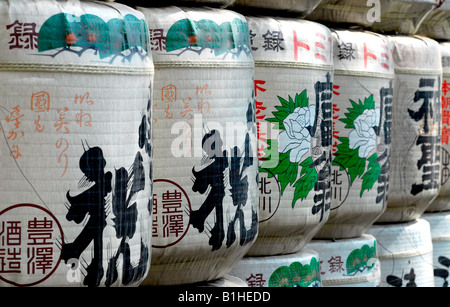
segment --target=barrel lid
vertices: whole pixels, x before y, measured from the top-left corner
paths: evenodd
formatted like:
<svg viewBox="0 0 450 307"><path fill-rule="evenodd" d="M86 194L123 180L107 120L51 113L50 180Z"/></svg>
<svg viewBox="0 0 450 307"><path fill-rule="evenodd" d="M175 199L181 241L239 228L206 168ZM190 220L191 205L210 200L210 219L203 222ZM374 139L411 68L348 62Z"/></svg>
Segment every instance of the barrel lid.
<svg viewBox="0 0 450 307"><path fill-rule="evenodd" d="M55 0L39 1L20 0L10 1L1 0L0 5L0 27L4 30L0 31L0 45L2 49L0 53L0 70L68 72L99 73L110 73L131 74L152 72L153 65L149 48L148 29L143 14L125 5L114 3L71 1L64 2Z"/></svg>
<svg viewBox="0 0 450 307"><path fill-rule="evenodd" d="M433 249L431 236L430 223L423 219L419 219L408 223L382 224L374 225L366 232L374 236L379 244L378 253L380 260L390 260L402 258L408 258L431 253Z"/></svg>
<svg viewBox="0 0 450 307"><path fill-rule="evenodd" d="M395 68L396 73L417 74L441 74L442 70L441 51L438 42L432 39L422 36L415 35L413 36L388 36L389 40L392 42Z"/></svg>
<svg viewBox="0 0 450 307"><path fill-rule="evenodd" d="M137 9L143 12L148 22L151 34L153 61L159 67L176 67L181 65L191 67L212 67L217 68L229 66L253 66L254 64L250 42L249 31L247 20L240 14L229 10L201 7L190 8L172 6L161 8L148 8L138 7ZM155 46L159 39L163 41L163 45Z"/></svg>
<svg viewBox="0 0 450 307"><path fill-rule="evenodd" d="M431 235L434 241L439 241L450 242L450 228L447 226L450 225L450 212L443 212L439 213L426 213L421 217L430 223Z"/></svg>
<svg viewBox="0 0 450 307"><path fill-rule="evenodd" d="M301 17L306 16L312 12L323 0L266 0L262 1L258 0L236 0L235 5L240 6L245 6L264 9L284 11L295 13Z"/></svg>

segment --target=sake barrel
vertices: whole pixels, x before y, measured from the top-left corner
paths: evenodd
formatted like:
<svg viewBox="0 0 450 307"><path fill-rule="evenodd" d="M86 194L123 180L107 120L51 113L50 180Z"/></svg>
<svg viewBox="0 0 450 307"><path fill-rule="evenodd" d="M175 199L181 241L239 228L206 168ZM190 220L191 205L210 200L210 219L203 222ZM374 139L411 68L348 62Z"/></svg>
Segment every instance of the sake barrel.
<svg viewBox="0 0 450 307"><path fill-rule="evenodd" d="M319 255L321 263L321 277L323 287L378 287L380 283L380 265L377 254L377 240L372 236L365 234L358 238L335 240L319 240L315 239L310 242L306 248L315 250Z"/></svg>
<svg viewBox="0 0 450 307"><path fill-rule="evenodd" d="M334 45L335 79L333 86L333 137L331 187L331 211L329 219L315 237L317 239L344 239L360 237L378 218L386 209L386 199L389 183L389 172L391 149L392 108L394 69L389 41L385 36L366 31L332 30Z"/></svg>
<svg viewBox="0 0 450 307"><path fill-rule="evenodd" d="M307 17L308 20L312 20L320 22L324 22L334 24L344 24L350 26L361 26L366 27L374 23L380 21L382 11L387 7L387 3L391 0L362 1L360 0L323 0Z"/></svg>
<svg viewBox="0 0 450 307"><path fill-rule="evenodd" d="M377 222L382 223L408 222L419 218L439 194L441 177L440 172L441 130L441 80L442 76L441 55L439 44L432 39L416 36L390 36L393 46L395 67L394 100L392 112L392 143L396 145L392 147L390 179L387 209Z"/></svg>
<svg viewBox="0 0 450 307"><path fill-rule="evenodd" d="M431 234L433 246L433 255L434 275L435 287L448 287L448 281L450 265L450 231L449 227L450 223L450 216L449 212L444 212L440 213L425 213L422 218L430 223Z"/></svg>
<svg viewBox="0 0 450 307"><path fill-rule="evenodd" d="M332 87L333 77L331 33L329 29L319 24L305 20L262 17L248 17L250 32L254 34L252 48L255 61L255 93L257 126L259 142L258 155L260 162L260 176L259 183L260 201L259 206L260 218L258 239L247 254L253 256L266 256L299 252L310 241L328 219L330 206L330 182L332 111Z"/></svg>
<svg viewBox="0 0 450 307"><path fill-rule="evenodd" d="M322 287L320 268L320 262L318 252L307 249L303 249L301 252L285 255L261 257L246 257L236 264L229 275L235 276L247 283L248 287Z"/></svg>
<svg viewBox="0 0 450 307"><path fill-rule="evenodd" d="M236 0L232 7L248 9L249 11L256 9L269 10L282 11L286 13L292 13L299 17L304 17L311 13L319 4L323 0L266 0L262 1L258 0Z"/></svg>
<svg viewBox="0 0 450 307"><path fill-rule="evenodd" d="M434 287L433 248L432 239L430 229L430 223L422 219L419 219L411 222L380 225L374 225L366 232L376 238L378 245L378 255L381 266L381 280L380 287Z"/></svg>
<svg viewBox="0 0 450 307"><path fill-rule="evenodd" d="M450 43L441 43L442 64L443 72L441 100L442 106L442 123L441 146L440 159L441 167L440 171L441 175L440 186L440 190L437 197L426 210L426 212L435 212L450 211L450 173L449 169L450 161Z"/></svg>
<svg viewBox="0 0 450 307"><path fill-rule="evenodd" d="M439 5L428 14L420 26L417 33L422 34L429 37L434 39L449 40L450 38L450 2L447 0L440 0Z"/></svg>
<svg viewBox="0 0 450 307"><path fill-rule="evenodd" d="M252 55L247 21L241 14L221 9L165 7L161 8L139 8L145 15L153 37L151 41L155 66L154 117L154 171L152 257L152 268L144 284L155 285L189 284L220 279L244 256L252 245L258 233L259 206L256 116L254 97L254 61Z"/></svg>
<svg viewBox="0 0 450 307"><path fill-rule="evenodd" d="M385 6L381 12L379 22L375 22L370 25L370 29L376 32L405 35L412 35L416 33L428 14L429 14L436 8L439 3L438 0L391 0L381 5Z"/></svg>
<svg viewBox="0 0 450 307"><path fill-rule="evenodd" d="M150 92L153 79L153 65L149 48L148 28L142 14L124 5L74 1L0 1L0 38L2 49L0 57L1 129L0 152L2 157L0 177L0 286L136 286L141 283L149 270L151 251L151 212L148 206L152 199L151 180L152 140L150 136L152 102Z"/></svg>
<svg viewBox="0 0 450 307"><path fill-rule="evenodd" d="M194 7L207 6L221 8L225 8L229 6L235 2L235 0L166 0L162 1L158 0L111 0L118 2L123 3L130 6L155 7L165 7L173 5L185 6ZM107 1L112 1L110 0L104 0Z"/></svg>

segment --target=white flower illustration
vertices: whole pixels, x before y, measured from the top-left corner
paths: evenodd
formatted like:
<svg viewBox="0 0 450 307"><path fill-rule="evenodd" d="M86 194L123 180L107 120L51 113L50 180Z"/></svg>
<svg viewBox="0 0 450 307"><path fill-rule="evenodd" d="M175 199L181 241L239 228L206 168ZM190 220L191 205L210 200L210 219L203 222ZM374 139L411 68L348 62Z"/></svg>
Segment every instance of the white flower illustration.
<svg viewBox="0 0 450 307"><path fill-rule="evenodd" d="M358 153L359 158L367 158L374 148L376 148L376 133L373 127L379 126L380 116L380 109L378 108L376 109L370 109L366 110L359 116L354 121L355 130L352 131L349 135L349 148L354 149L359 148Z"/></svg>
<svg viewBox="0 0 450 307"><path fill-rule="evenodd" d="M283 122L285 129L278 137L278 149L280 153L287 153L290 149L290 155L289 159L291 163L299 163L305 154L310 150L311 144L311 134L307 128L314 125L316 114L316 105L312 105L308 107L299 107L295 109L293 113L287 116Z"/></svg>

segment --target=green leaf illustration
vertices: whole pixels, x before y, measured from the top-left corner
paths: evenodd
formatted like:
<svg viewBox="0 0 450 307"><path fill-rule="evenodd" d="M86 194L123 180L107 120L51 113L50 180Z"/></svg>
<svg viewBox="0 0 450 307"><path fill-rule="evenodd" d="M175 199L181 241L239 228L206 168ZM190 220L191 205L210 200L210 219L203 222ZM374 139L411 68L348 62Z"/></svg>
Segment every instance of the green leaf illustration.
<svg viewBox="0 0 450 307"><path fill-rule="evenodd" d="M332 165L339 166L341 170L347 169L351 180L352 185L354 181L357 177L363 176L366 168L366 159L360 158L358 154L358 149L349 149L349 138L345 137L338 138L341 143L337 145L338 151L336 152L334 161Z"/></svg>
<svg viewBox="0 0 450 307"><path fill-rule="evenodd" d="M339 166L341 171L346 169L349 174L351 183L352 185L357 178L362 178L362 188L360 194L361 198L364 192L371 190L381 174L381 168L379 164L377 154L374 154L367 159L359 157L359 148L350 149L349 144L350 141L348 137L342 137L338 139L341 143L337 145L337 152L335 153L335 157L332 165ZM356 129L354 122L359 116L363 114L365 110L375 109L375 103L373 95L372 95L362 101L357 102L350 100L352 107L348 109L349 113L345 113L345 118L339 120L344 123L346 129ZM367 161L369 162L367 167Z"/></svg>
<svg viewBox="0 0 450 307"><path fill-rule="evenodd" d="M374 246L370 247L369 245L364 245L361 249L353 250L347 258L346 265L347 274L349 275L353 274L354 275L359 272L363 272L366 269L370 271L374 267L375 263L372 260L377 259L376 242L374 242Z"/></svg>
<svg viewBox="0 0 450 307"><path fill-rule="evenodd" d="M245 46L250 49L250 40L248 36L248 24L237 17L231 22L225 22L219 25L215 21L206 19L196 21L188 19L183 19L174 23L168 31L166 39L166 47L168 52L189 48L196 47L213 50L216 56L224 54L231 50Z"/></svg>
<svg viewBox="0 0 450 307"><path fill-rule="evenodd" d="M364 191L369 190L368 191L372 189L375 182L377 182L381 174L381 167L378 161L377 162L378 157L377 154L373 154L372 156L368 158L369 163L368 167L368 171L362 176L363 183L362 181L362 187L360 196L362 197L364 192Z"/></svg>
<svg viewBox="0 0 450 307"><path fill-rule="evenodd" d="M269 287L307 287L318 281L320 282L320 263L314 256L308 264L304 265L299 262L295 262L289 266L284 266L279 268L273 272L269 280Z"/></svg>
<svg viewBox="0 0 450 307"><path fill-rule="evenodd" d="M314 187L318 180L318 173L313 166L313 160L311 156L300 163L292 163L290 160L290 151L283 153L278 152L278 141L276 140L267 140L268 147L264 150L265 154L260 171L265 172L269 174L269 178L276 177L281 187L282 196L288 186L292 186L295 188L292 206L294 208L297 201L306 199L309 194ZM279 130L286 130L283 121L298 108L309 107L309 101L306 89L302 93L296 94L294 98L290 96L286 99L278 96L280 105L275 106L276 111L272 113L274 117L266 119L267 121L275 124ZM278 153L278 157L278 161L275 161L274 152ZM299 167L301 167L300 178L297 180L299 173Z"/></svg>
<svg viewBox="0 0 450 307"><path fill-rule="evenodd" d="M373 98L373 94L367 98L365 98L364 103L363 103L360 99L358 104L354 101L350 100L351 105L352 103L352 108L348 108L349 113L345 113L346 118L344 118L340 119L340 121L347 125L344 127L347 129L355 129L354 122L354 120L364 113L364 111L370 109L374 109L375 107L375 103Z"/></svg>
<svg viewBox="0 0 450 307"><path fill-rule="evenodd" d="M313 166L313 160L311 156L300 163L302 168L301 175L300 179L294 184L295 189L293 202L292 203L292 207L294 208L296 203L299 199L303 200L306 199L310 192L314 187L318 179L318 174L316 170Z"/></svg>
<svg viewBox="0 0 450 307"><path fill-rule="evenodd" d="M41 27L38 38L39 52L43 52L54 49L74 47L87 48L91 48L96 50L102 59L129 49L139 46L148 51L148 29L147 22L129 14L125 15L123 19L114 18L106 22L98 16L91 14L84 14L79 16L65 13L59 13L48 18Z"/></svg>

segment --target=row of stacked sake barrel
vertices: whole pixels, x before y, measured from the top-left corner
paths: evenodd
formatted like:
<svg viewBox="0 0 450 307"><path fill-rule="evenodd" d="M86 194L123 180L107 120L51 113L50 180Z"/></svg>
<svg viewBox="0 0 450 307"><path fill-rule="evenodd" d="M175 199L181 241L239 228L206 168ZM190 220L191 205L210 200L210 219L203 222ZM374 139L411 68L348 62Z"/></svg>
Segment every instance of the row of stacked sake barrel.
<svg viewBox="0 0 450 307"><path fill-rule="evenodd" d="M254 56L259 47L253 45L246 19L241 14L220 10L185 10L174 7L157 9L138 8L142 13L118 4L108 6L87 1L52 2L44 16L33 14L41 9L34 1L4 2L4 45L8 46L2 66L6 86L2 91L5 95L2 151L10 157L2 166L2 251L2 283L17 285L138 285L146 275L152 257L151 269L145 284L184 284L221 278L245 255L299 253L328 220L332 205L330 194L332 138L331 129L333 70L332 34L328 28L306 21L298 31L290 27L290 48L268 31L261 33L261 51L291 51L281 61L263 57L255 62L262 68L301 69L316 79L313 85L296 71L301 88L286 89L276 97L274 106L254 102L260 93L270 91L264 82L280 81L254 77ZM374 244L371 237L349 257L347 275L375 269ZM318 285L317 253L303 253L280 270L307 272L305 285ZM283 226L296 208L307 213L289 228L290 239L284 241ZM267 194L275 181L274 190L278 188L278 203L260 198L259 192ZM266 232L253 244L263 222L273 220L271 227L280 230ZM270 126L264 131L263 108L272 108ZM303 29L314 31L313 38L302 38ZM258 177L258 154L263 171L268 177ZM278 274L273 284L284 285L283 274ZM290 193L288 206L281 204L282 195ZM278 211L286 217L277 223L274 217ZM284 172L276 169L273 161L286 168ZM257 138L268 141L259 149ZM21 96L26 97L30 107L25 108ZM302 166L297 172L291 166L296 163ZM269 215L258 214L266 207ZM55 36L55 28L65 30ZM156 69L153 87L153 61ZM31 19L20 22L23 15ZM306 180L311 174L315 181ZM154 60L147 53L151 49ZM296 282L303 278L290 278Z"/></svg>
<svg viewBox="0 0 450 307"><path fill-rule="evenodd" d="M426 37L412 36L389 36L392 43L395 69L394 98L392 113L392 145L388 198L386 210L367 232L375 237L379 245L378 254L381 265L381 286L408 286L434 287L433 250L429 223L421 218L423 214L438 195L440 188L440 177L441 114L441 85L442 71L440 45L435 41Z"/></svg>
<svg viewBox="0 0 450 307"><path fill-rule="evenodd" d="M418 32L441 41L442 69L443 69L441 94L442 110L442 118L441 151L440 155L441 167L440 192L437 197L428 208L422 218L429 222L433 246L433 257L434 277L435 287L448 287L448 281L450 266L450 206L450 186L448 168L448 159L450 150L448 129L450 128L449 115L449 103L450 61L450 1L444 1L439 8L435 10L427 16L420 27Z"/></svg>
<svg viewBox="0 0 450 307"><path fill-rule="evenodd" d="M136 286L142 283L150 267L151 248L151 228L152 166L151 107L153 103L151 93L154 70L148 35L148 27L143 14L125 5L90 1L59 1L1 0L0 5L0 102L0 150L1 154L0 181L0 286Z"/></svg>
<svg viewBox="0 0 450 307"><path fill-rule="evenodd" d="M219 10L183 10L176 7L158 9L134 8L122 4L87 1L46 1L0 1L2 53L2 110L0 150L3 154L0 190L0 284L20 286L120 286L187 284L220 279L245 255L256 237L258 229L258 178L256 114L254 102L254 66L247 22L241 14Z"/></svg>
<svg viewBox="0 0 450 307"><path fill-rule="evenodd" d="M375 108L377 100L379 111L381 88L386 89L384 98L391 106L393 70L391 56L384 67L381 61L365 62L364 55L367 48L383 60L379 53L386 52L387 41L384 37L370 33L332 30L315 22L293 19L247 16L251 33L255 34L253 48L255 60L255 86L260 148L260 221L258 238L246 257L232 270L232 274L253 282L252 276L259 276L269 284L272 276L278 276L289 268L290 272L300 264L306 274L297 281L309 281L308 285L376 285L379 278L379 266L377 262L375 237L363 235L384 209L387 176L378 175L375 188L362 198L363 184L358 182L352 190L348 173L344 187L337 173L340 169L333 161L334 149L338 149L337 142L346 138L347 152L352 145L357 159L359 151L365 162L373 153L376 159L381 146L378 163L385 164L389 157L389 144L385 144L384 120L378 139L374 134L374 144L358 144L356 126L369 119L370 123L369 129L380 124L380 115L376 117ZM353 107L349 99L353 94L359 106L350 116L352 129L342 129L338 138L336 119L345 117L344 106ZM345 63L337 52L343 41L350 46L350 54ZM284 40L268 49L266 38L269 33L275 33ZM320 273L311 269L318 258L322 265ZM280 269L274 272L268 262L278 263ZM350 145L348 139L353 130L355 135L355 142ZM333 190L334 175L341 184ZM331 239L347 239L332 244ZM360 131L362 139L365 132L371 133L366 129ZM312 238L320 238L325 240L311 242ZM295 278L291 278L291 284L300 285L294 282ZM340 194L332 191L341 188ZM337 114L342 108L342 117ZM302 259L309 256L309 262ZM290 75L287 80L282 75ZM369 95L375 92L376 98Z"/></svg>
<svg viewBox="0 0 450 307"><path fill-rule="evenodd" d="M326 271L338 275L323 280L330 285L377 284L380 278L375 237L363 234L385 210L388 181L389 158L394 71L390 43L386 37L372 33L348 31L332 31L319 24L306 21L248 17L250 37L246 47L238 48L237 57L251 50L256 64L254 86L255 108L246 114L256 117L256 130L252 135L260 140L258 148L247 145L229 150L221 138L223 130L203 127L207 133L199 133L204 153L203 162L189 166L187 174L192 170L194 187L199 178L195 165L201 164L204 170L220 163L219 173L212 175L220 184L194 188L194 192L212 189L206 200L192 202L198 209L188 208L190 224L202 234L205 229L205 221L214 209L216 218L210 222L208 246L201 252L194 250L190 259L191 241L180 256L180 243L188 241L195 232L179 232L174 241L167 240L171 233L154 234L165 239L164 244L152 246L161 249L162 256L153 258L148 284L191 283L201 279L216 278L234 266L234 271L245 272L249 276L241 276L250 283L259 284L265 281L273 285L318 285L317 257L330 247L329 264L334 259L346 259L346 271L340 269L338 261ZM166 36L165 49L155 44L155 50L161 55L174 51L175 60L165 57L160 59L153 53L158 74L176 68L177 77L182 74L185 84L188 73L180 73L180 68L213 68L203 58L194 60L186 54L200 55L209 50L207 61L214 61L218 53L225 60L227 51L215 51L223 46L215 38L214 26L196 16L207 16L209 11L224 16L226 11L170 8L147 9L151 33ZM223 223L224 204L213 203L210 197L221 200L233 195L235 179L225 176L228 164L233 164L233 156L243 159L242 171L255 161L248 157L260 157L260 177L255 183L259 190L259 235L254 243L255 234L249 232L258 226L246 227L244 211L234 202L235 210L228 209L229 223ZM170 111L179 96L179 86L172 83L159 85L155 77L155 88L161 92L161 106L155 110L155 143L159 136L157 124L179 113L183 119L186 109ZM186 165L185 157L195 153L195 123L187 126L182 122L174 133L182 131L175 149L172 142L164 140L174 155L180 157L180 165ZM239 217L241 252L227 258L228 264L211 268L221 250L227 226L227 249L229 237L236 239L235 222ZM188 175L180 174L174 179L161 179L156 175L154 196L158 194L158 184L162 183L161 204L174 184L180 189L189 185L181 180ZM335 196L344 194L339 203L333 200L333 175L341 186L339 171L347 174L347 187L336 188ZM343 99L345 105L333 107L333 90L336 96L354 95L359 85L360 97ZM314 253L304 249L314 236L318 239L342 239L334 246L327 241L313 241ZM271 260L280 268L268 274L243 269L269 267ZM341 119L343 131L333 135L333 118ZM158 221L164 220L164 212L159 214L154 210L154 229L159 232ZM195 88L197 93L207 92L213 87L201 84ZM363 36L362 45L353 45L351 35ZM188 15L188 21L174 22L167 16L179 20L178 14ZM350 102L350 113L337 113ZM288 82L279 78L286 70L290 77ZM336 70L341 78L342 85L335 85ZM183 101L183 107L188 106L192 98L190 94ZM155 162L158 158L158 148L163 148L163 144L155 145ZM238 171L246 186L249 177ZM189 192L179 190L191 204ZM192 78L198 83L202 78L199 72ZM201 270L205 267L212 270L211 276ZM345 255L334 255L335 250L343 250ZM204 99L200 96L198 106L204 106ZM233 266L245 253L248 257ZM171 30L178 31L172 42ZM335 59L339 59L343 66L338 68ZM341 158L334 163L332 154ZM166 176L177 174L166 170ZM160 208L157 197L153 204ZM175 124L169 121L166 130ZM209 78L215 73L209 69ZM369 83L375 89L366 89ZM246 139L253 139L248 132ZM234 49L237 43L229 43ZM355 202L362 205L355 208Z"/></svg>
<svg viewBox="0 0 450 307"><path fill-rule="evenodd" d="M333 154L331 188L331 211L329 219L314 236L314 240L307 247L317 251L323 263L328 260L322 268L322 284L332 286L366 285L401 286L404 277L406 285L430 286L434 284L430 227L426 221L418 220L437 195L439 188L430 184L429 170L440 170L439 158L440 134L440 80L441 69L439 47L435 41L426 38L393 36L387 37L372 33L356 31L332 31L335 36L333 104ZM253 263L258 266L258 259L252 258L236 268L236 272L242 272ZM275 171L291 173L286 169L280 170L271 164L268 177L283 177ZM421 23L418 22L408 29L396 29L405 34L413 34ZM263 222L260 223L260 235L254 246L265 239ZM343 257L339 252L345 251L347 256L359 250L361 258ZM275 250L280 241L270 243L266 240L266 250ZM422 105L428 102L432 113L424 116ZM406 223L400 224L370 228L372 224L393 223ZM295 47L309 48L308 44L294 40ZM372 252L375 248L380 241L379 256ZM352 275L342 269L345 262ZM390 149L391 140L400 146ZM286 186L295 184L296 179L287 181ZM351 249L358 240L360 249ZM389 203L386 197L390 180ZM429 2L426 6L431 9L433 3ZM413 123L423 121L419 127ZM439 183L439 177L431 180ZM316 239L332 239L333 242ZM424 7L416 12L422 14ZM258 67L258 57L254 57ZM264 262L260 260L259 265L263 266ZM402 234L397 237L391 233ZM411 123L404 121L410 118ZM303 245L297 243L297 248ZM395 271L388 269L394 267Z"/></svg>
<svg viewBox="0 0 450 307"><path fill-rule="evenodd" d="M443 73L442 78L442 91L441 95L442 109L442 126L440 160L441 166L440 189L439 193L428 208L421 218L430 224L433 252L432 262L434 270L434 283L435 287L448 287L448 281L450 265L450 186L448 168L449 148L449 136L448 131L450 124L449 120L448 103L450 75L450 42L442 42L440 45L441 48ZM442 32L441 30L434 32L439 34L449 30L447 26Z"/></svg>
<svg viewBox="0 0 450 307"><path fill-rule="evenodd" d="M445 100L441 98L441 89L442 71L440 45L433 39L448 39L448 23L449 5L441 1L438 5L429 1L412 1L415 3L403 3L403 8L398 7L398 12L393 14L381 13L381 20L368 24L361 21L368 21L367 16L361 15L360 22L355 22L354 18L351 22L381 32L394 30L398 33L405 35L418 33L425 34L432 39L417 36L389 36L393 53L395 72L392 120L392 148L387 206L384 212L366 232L376 238L378 245L378 255L381 267L381 286L434 286L433 273L440 277L440 285L445 284L448 276L447 268L446 256L439 256L433 261L433 247L432 237L439 237L438 242L445 241L445 232L438 235L433 234L434 229L448 229L448 225L439 227L435 224L444 225L446 219L435 215L435 221L426 222L424 211L442 210L433 200L438 196L446 168L442 159L441 147L444 143L445 129ZM393 29L389 29L390 15L399 17L398 14L408 13L399 19L406 27L397 26ZM334 6L322 5L317 12L324 12ZM344 22L345 14L331 17ZM349 15L367 13L363 11L354 11ZM323 18L313 13L312 19ZM342 6L337 10L341 13L346 10ZM447 203L442 199L441 205ZM414 9L417 14L411 14ZM337 6L343 4L338 1Z"/></svg>

